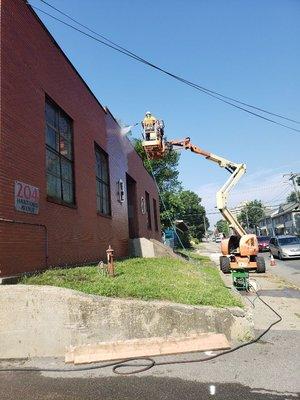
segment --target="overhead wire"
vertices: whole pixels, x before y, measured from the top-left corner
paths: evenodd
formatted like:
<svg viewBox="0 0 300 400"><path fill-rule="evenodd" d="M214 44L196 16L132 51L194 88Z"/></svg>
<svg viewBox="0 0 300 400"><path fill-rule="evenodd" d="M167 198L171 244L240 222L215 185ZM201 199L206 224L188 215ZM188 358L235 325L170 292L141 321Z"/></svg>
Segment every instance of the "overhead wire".
<svg viewBox="0 0 300 400"><path fill-rule="evenodd" d="M224 103L241 110L247 113L272 123L296 132L300 132L300 130L281 123L272 119L256 113L231 102L234 101L239 104L243 104L254 109L260 110L260 111L289 121L295 123L300 123L300 122L283 116L279 114L272 113L268 111L251 105L229 97L230 96L225 96L219 93L203 87L186 79L172 73L167 70L156 65L146 60L132 52L87 27L65 13L43 0L39 0L42 2L73 21L93 33L92 35L63 20L39 8L28 3L32 8L37 10L53 19L90 38L112 49L138 61L163 73L175 79ZM93 35L97 35L100 39L94 36ZM233 99L230 101L227 99Z"/></svg>
<svg viewBox="0 0 300 400"><path fill-rule="evenodd" d="M240 349L255 343L259 341L262 337L268 333L272 327L282 321L281 315L277 312L266 302L262 298L256 291L256 295L278 318L272 323L260 334L254 339L246 343L241 344L233 348L205 358L184 360L165 361L157 362L153 359L149 357L134 358L130 358L118 362L114 362L102 365L97 365L75 368L25 368L27 367L20 368L8 367L0 368L0 372L75 372L95 370L109 367L113 367L113 372L120 375L130 375L142 372L150 369L155 366L161 366L196 363L209 361L234 352ZM120 372L120 368L134 368L139 367L129 372ZM149 364L128 364L134 361L134 362L147 361ZM159 190L153 171L151 163L149 162L153 177ZM146 151L148 161L149 157ZM165 208L164 201L163 203Z"/></svg>
<svg viewBox="0 0 300 400"><path fill-rule="evenodd" d="M40 0L40 1L69 19L90 32L100 37L105 40L109 43L117 47L140 60L148 64L154 64L139 56L131 51L120 45L103 35L95 31L86 25L83 24L66 13L57 8L51 4L44 0ZM262 108L243 102L232 97L224 95L219 92L207 88L203 86L197 84L198 87L205 91L219 96L228 100L230 100L242 105L246 106L279 118L287 120L291 122L299 124L300 121L295 120L281 115L276 113L271 112ZM186 82L193 83L191 82L186 80Z"/></svg>

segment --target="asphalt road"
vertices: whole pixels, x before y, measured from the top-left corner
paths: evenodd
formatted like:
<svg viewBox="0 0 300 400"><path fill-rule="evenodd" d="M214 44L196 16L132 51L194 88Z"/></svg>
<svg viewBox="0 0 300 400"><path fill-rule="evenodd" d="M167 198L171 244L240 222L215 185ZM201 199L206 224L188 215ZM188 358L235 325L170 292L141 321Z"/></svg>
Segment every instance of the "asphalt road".
<svg viewBox="0 0 300 400"><path fill-rule="evenodd" d="M276 266L270 266L269 252L263 252L258 254L264 257L266 262L266 266L267 272L280 278L286 280L290 284L299 288L300 290L300 258L296 259L284 260L275 259ZM211 254L214 255L214 259L217 264L220 253L220 244L213 242L209 242L205 244L205 248L204 252L207 252L207 255Z"/></svg>
<svg viewBox="0 0 300 400"><path fill-rule="evenodd" d="M269 266L269 252L264 252L259 254L265 258L268 268L269 272L277 276L286 280L290 283L299 287L300 289L300 258L296 259L289 259L283 260L275 259L276 265L273 267Z"/></svg>
<svg viewBox="0 0 300 400"><path fill-rule="evenodd" d="M252 400L293 400L299 398L299 342L300 336L299 331L275 330L269 334L260 342L213 361L205 363L196 363L157 367L148 372L133 376L123 377L114 375L110 369L87 372L65 373L14 372L0 373L0 400L7 400L99 400L142 400L146 399L173 400L195 399ZM62 360L32 360L22 365L33 365L41 367L64 367ZM194 354L183 357L170 357L169 359L195 358L204 355Z"/></svg>
<svg viewBox="0 0 300 400"><path fill-rule="evenodd" d="M0 372L0 400L30 399L45 400L118 400L170 399L175 400L193 399L252 400L293 400L299 398L300 386L299 374L300 366L300 291L268 273L266 274L252 274L259 284L261 296L282 315L283 321L278 324L258 342L209 362L158 366L146 372L136 375L124 377L115 375L110 368L85 372L4 372ZM261 332L277 317L252 294L244 294L245 300L252 309L257 333ZM51 368L66 368L62 359L34 359L19 361L8 361L0 364L0 368L5 366ZM206 356L202 353L189 355L162 358L168 360L194 359ZM218 258L217 247L213 245L205 248L203 252L213 253ZM230 276L226 276L226 284L231 284ZM278 264L278 269L284 267ZM290 264L288 268L293 269Z"/></svg>
<svg viewBox="0 0 300 400"><path fill-rule="evenodd" d="M156 400L214 399L225 400L269 400L274 399L281 400L293 400L298 397L293 393L287 393L278 392L273 390L267 391L261 388L253 389L238 382L238 376L233 383L206 383L195 381L188 379L174 378L166 376L162 377L151 376L143 377L117 377L85 378L71 378L67 379L59 378L45 378L35 374L28 375L20 374L17 379L13 376L6 376L5 382L2 378L0 384L0 392L2 400L20 399L25 400L37 400L41 399L54 400L141 400L149 399ZM225 362L222 367L227 367ZM212 376L212 382L216 378Z"/></svg>

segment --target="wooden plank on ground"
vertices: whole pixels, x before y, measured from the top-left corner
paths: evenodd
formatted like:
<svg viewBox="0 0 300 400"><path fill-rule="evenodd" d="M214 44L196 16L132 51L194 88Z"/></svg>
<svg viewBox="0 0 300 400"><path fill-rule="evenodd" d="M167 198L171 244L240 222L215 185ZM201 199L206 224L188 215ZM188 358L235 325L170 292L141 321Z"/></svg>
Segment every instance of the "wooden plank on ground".
<svg viewBox="0 0 300 400"><path fill-rule="evenodd" d="M180 337L160 338L162 337L136 339L111 342L104 342L93 344L70 347L65 356L65 362L68 363L72 362L76 364L90 363L103 361L127 359L128 358L156 356L178 354L214 350L221 350L230 348L229 342L224 334L208 333L204 333L185 337Z"/></svg>

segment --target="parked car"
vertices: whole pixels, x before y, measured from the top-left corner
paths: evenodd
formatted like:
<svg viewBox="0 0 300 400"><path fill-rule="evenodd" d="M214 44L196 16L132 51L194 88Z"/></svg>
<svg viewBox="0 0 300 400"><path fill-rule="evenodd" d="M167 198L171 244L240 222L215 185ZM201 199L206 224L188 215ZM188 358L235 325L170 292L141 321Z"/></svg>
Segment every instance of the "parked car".
<svg viewBox="0 0 300 400"><path fill-rule="evenodd" d="M288 259L300 257L300 238L296 236L284 235L280 235L282 236L272 237L269 244L270 252L274 257L277 257L282 260L283 259Z"/></svg>
<svg viewBox="0 0 300 400"><path fill-rule="evenodd" d="M261 252L269 250L269 245L271 238L272 237L266 236L258 236L257 239L258 239L259 251L261 251Z"/></svg>

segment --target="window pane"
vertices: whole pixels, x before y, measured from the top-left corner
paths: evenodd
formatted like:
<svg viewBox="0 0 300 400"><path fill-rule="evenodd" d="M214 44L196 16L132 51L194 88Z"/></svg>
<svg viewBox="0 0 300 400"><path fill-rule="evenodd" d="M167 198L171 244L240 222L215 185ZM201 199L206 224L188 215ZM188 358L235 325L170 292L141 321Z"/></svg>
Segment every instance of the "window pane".
<svg viewBox="0 0 300 400"><path fill-rule="evenodd" d="M101 179L102 176L101 159L100 155L98 151L96 151L96 174L97 178Z"/></svg>
<svg viewBox="0 0 300 400"><path fill-rule="evenodd" d="M72 149L71 142L68 141L61 136L60 139L60 153L67 158L71 160L72 158Z"/></svg>
<svg viewBox="0 0 300 400"><path fill-rule="evenodd" d="M60 176L60 170L59 157L54 153L50 150L47 149L46 156L46 164L47 172L49 172L54 175Z"/></svg>
<svg viewBox="0 0 300 400"><path fill-rule="evenodd" d="M60 113L59 118L59 130L61 135L65 137L65 139L69 140L70 142L71 138L71 126L70 119L64 115L65 114Z"/></svg>
<svg viewBox="0 0 300 400"><path fill-rule="evenodd" d="M110 214L110 203L109 190L109 186L108 186L102 182L98 181L97 182L96 188L97 192L97 211L98 211L103 214L108 215Z"/></svg>
<svg viewBox="0 0 300 400"><path fill-rule="evenodd" d="M109 183L108 180L109 180L108 171L108 160L106 155L98 150L96 150L96 176L100 179L104 181L105 183Z"/></svg>
<svg viewBox="0 0 300 400"><path fill-rule="evenodd" d="M97 196L96 198L97 202L97 211L100 212L100 208L101 204L100 197Z"/></svg>
<svg viewBox="0 0 300 400"><path fill-rule="evenodd" d="M46 101L45 109L46 123L46 143L47 147L46 154L47 178L47 191L48 195L68 203L74 203L73 168L73 164L72 143L73 139L72 134L72 121L60 108L50 101Z"/></svg>
<svg viewBox="0 0 300 400"><path fill-rule="evenodd" d="M97 210L101 213L106 215L110 215L110 206L109 183L108 162L108 158L106 154L102 151L96 147L95 150L95 158L96 180L97 206Z"/></svg>
<svg viewBox="0 0 300 400"><path fill-rule="evenodd" d="M63 201L69 203L73 203L73 199L72 184L68 182L64 181L62 181L63 193Z"/></svg>
<svg viewBox="0 0 300 400"><path fill-rule="evenodd" d="M56 198L61 199L61 183L60 179L55 176L51 175L52 174L47 174L47 194L52 197Z"/></svg>
<svg viewBox="0 0 300 400"><path fill-rule="evenodd" d="M50 103L51 102L46 102L46 107L45 111L46 117L46 122L56 128L58 128L58 112L55 107L55 106Z"/></svg>
<svg viewBox="0 0 300 400"><path fill-rule="evenodd" d="M102 156L102 180L106 183L108 183L108 165L107 158L104 156Z"/></svg>
<svg viewBox="0 0 300 400"><path fill-rule="evenodd" d="M103 186L103 213L107 215L110 213L109 204L110 204L109 199L109 191L108 186L104 185Z"/></svg>
<svg viewBox="0 0 300 400"><path fill-rule="evenodd" d="M97 196L100 196L101 194L100 187L100 183L97 179L96 184L96 192Z"/></svg>
<svg viewBox="0 0 300 400"><path fill-rule="evenodd" d="M72 182L72 166L71 162L67 161L68 160L61 159L61 165L62 179L67 181Z"/></svg>
<svg viewBox="0 0 300 400"><path fill-rule="evenodd" d="M48 125L46 127L46 141L47 145L56 150L58 150L57 145L57 134L55 130Z"/></svg>

